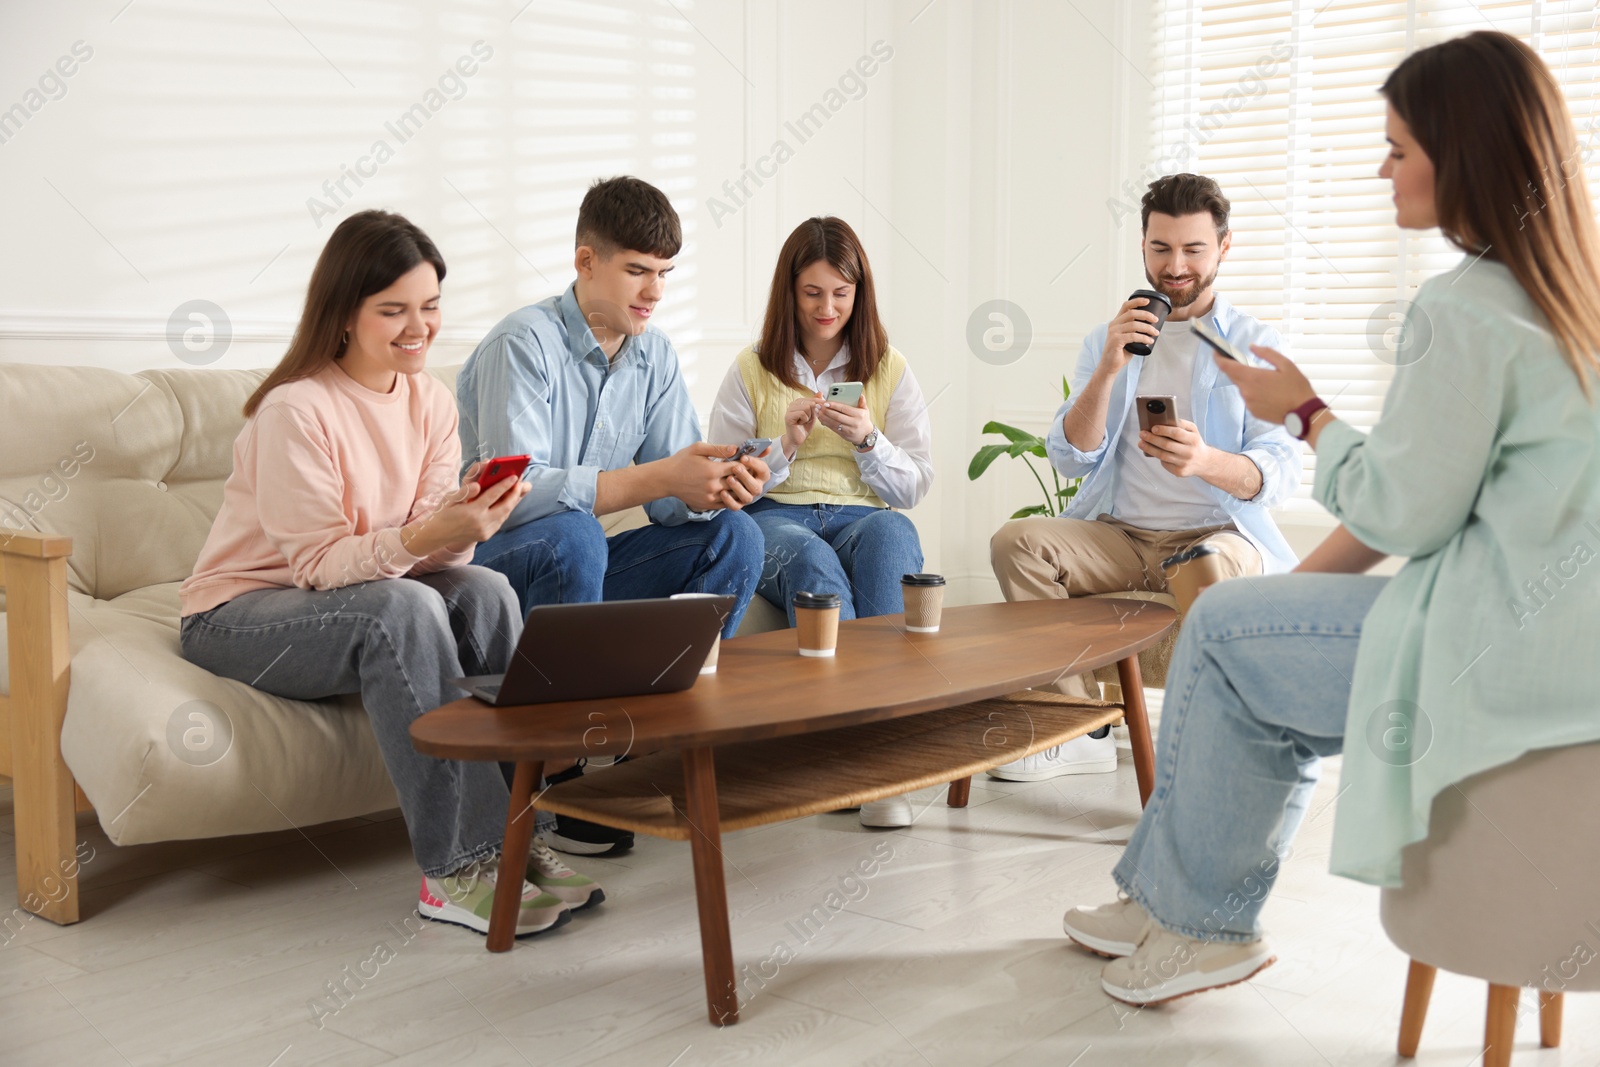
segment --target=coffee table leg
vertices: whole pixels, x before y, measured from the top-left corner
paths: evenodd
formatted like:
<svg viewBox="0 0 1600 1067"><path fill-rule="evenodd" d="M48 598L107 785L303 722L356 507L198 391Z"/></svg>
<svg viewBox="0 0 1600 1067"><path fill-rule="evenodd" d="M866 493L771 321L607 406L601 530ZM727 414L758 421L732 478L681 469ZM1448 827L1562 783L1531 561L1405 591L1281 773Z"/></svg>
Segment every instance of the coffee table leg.
<svg viewBox="0 0 1600 1067"><path fill-rule="evenodd" d="M947 791L947 806L954 808L965 808L969 803L971 783L972 779L968 777L950 782Z"/></svg>
<svg viewBox="0 0 1600 1067"><path fill-rule="evenodd" d="M732 956L722 852L720 848L720 820L712 748L695 748L682 751L686 814L691 827L691 841L709 1018L714 1025L730 1025L738 1021L738 1001Z"/></svg>
<svg viewBox="0 0 1600 1067"><path fill-rule="evenodd" d="M501 875L496 883L486 943L487 951L506 952L513 946L523 880L521 873L525 871L536 814L531 807L533 795L543 768L543 761L517 762L512 787L500 864Z"/></svg>
<svg viewBox="0 0 1600 1067"><path fill-rule="evenodd" d="M1118 661L1118 670L1123 699L1124 717L1128 726L1136 775L1141 799L1141 806L1146 805L1153 790L1155 777L1155 757L1145 702L1140 668L1137 654Z"/></svg>

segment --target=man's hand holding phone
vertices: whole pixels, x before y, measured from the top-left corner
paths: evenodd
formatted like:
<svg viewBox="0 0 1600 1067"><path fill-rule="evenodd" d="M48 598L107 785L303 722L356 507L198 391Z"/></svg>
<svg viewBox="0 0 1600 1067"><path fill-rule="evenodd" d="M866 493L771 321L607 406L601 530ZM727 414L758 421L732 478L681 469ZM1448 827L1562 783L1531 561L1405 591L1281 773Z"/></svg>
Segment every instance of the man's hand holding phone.
<svg viewBox="0 0 1600 1067"><path fill-rule="evenodd" d="M771 474L770 468L763 457L769 454L773 443L770 439L751 439L737 449L727 466L728 471L721 506L734 510L741 509L760 497ZM746 452L744 447L754 443L763 446Z"/></svg>
<svg viewBox="0 0 1600 1067"><path fill-rule="evenodd" d="M1178 419L1172 424L1157 423L1140 432L1140 450L1146 455L1158 459L1167 471L1177 477L1202 476L1212 469L1213 452L1217 451L1205 443L1195 424L1186 420Z"/></svg>
<svg viewBox="0 0 1600 1067"><path fill-rule="evenodd" d="M738 446L696 442L660 462L666 465L668 495L675 496L693 511L705 511L723 508L737 510L758 498L771 474L767 464L758 456L746 455L735 459Z"/></svg>

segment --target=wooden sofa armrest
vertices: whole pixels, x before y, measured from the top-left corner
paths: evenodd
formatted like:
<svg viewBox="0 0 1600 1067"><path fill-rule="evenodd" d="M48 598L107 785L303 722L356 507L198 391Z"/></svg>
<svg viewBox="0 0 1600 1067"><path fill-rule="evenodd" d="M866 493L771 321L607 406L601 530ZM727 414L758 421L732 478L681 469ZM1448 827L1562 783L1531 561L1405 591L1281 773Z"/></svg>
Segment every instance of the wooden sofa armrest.
<svg viewBox="0 0 1600 1067"><path fill-rule="evenodd" d="M0 585L6 592L10 694L0 698L0 771L13 779L18 902L28 911L58 923L73 923L79 919L78 867L75 851L76 785L61 755L60 740L69 687L70 661L66 563L72 548L71 538L0 529Z"/></svg>

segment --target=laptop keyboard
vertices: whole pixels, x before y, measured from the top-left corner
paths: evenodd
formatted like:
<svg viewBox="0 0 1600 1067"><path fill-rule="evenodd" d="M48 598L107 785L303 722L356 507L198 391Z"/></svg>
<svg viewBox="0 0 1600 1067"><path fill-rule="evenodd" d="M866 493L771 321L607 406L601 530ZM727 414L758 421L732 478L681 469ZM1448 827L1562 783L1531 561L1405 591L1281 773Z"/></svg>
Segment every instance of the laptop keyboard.
<svg viewBox="0 0 1600 1067"><path fill-rule="evenodd" d="M491 696L497 696L503 683L495 683L497 684L485 685L478 687L481 693Z"/></svg>

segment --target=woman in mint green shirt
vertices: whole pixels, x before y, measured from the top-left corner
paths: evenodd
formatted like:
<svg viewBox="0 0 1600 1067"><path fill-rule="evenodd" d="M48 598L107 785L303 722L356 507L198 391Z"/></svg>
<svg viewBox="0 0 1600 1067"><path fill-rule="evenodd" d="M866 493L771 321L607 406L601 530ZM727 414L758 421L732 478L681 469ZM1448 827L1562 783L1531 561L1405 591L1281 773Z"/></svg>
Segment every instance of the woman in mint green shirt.
<svg viewBox="0 0 1600 1067"><path fill-rule="evenodd" d="M1398 226L1440 231L1465 253L1458 267L1422 285L1406 319L1410 339L1375 428L1365 436L1337 418L1290 360L1256 347L1273 371L1219 361L1257 417L1284 424L1318 451L1315 497L1343 524L1298 570L1305 573L1231 581L1210 589L1187 617L1167 685L1155 790L1114 876L1124 895L1114 904L1068 911L1065 930L1075 941L1112 958L1101 979L1110 996L1144 1005L1244 980L1275 960L1259 929L1258 914L1309 804L1321 756L1345 754L1331 861L1333 872L1377 885L1399 884L1401 848L1426 836L1433 797L1454 783L1536 749L1600 740L1595 649L1600 633L1600 418L1591 400L1600 344L1600 242L1573 124L1551 73L1532 50L1508 35L1481 31L1412 54L1386 80L1388 157L1379 173L1392 181ZM1389 554L1409 558L1392 580L1362 573Z"/></svg>

